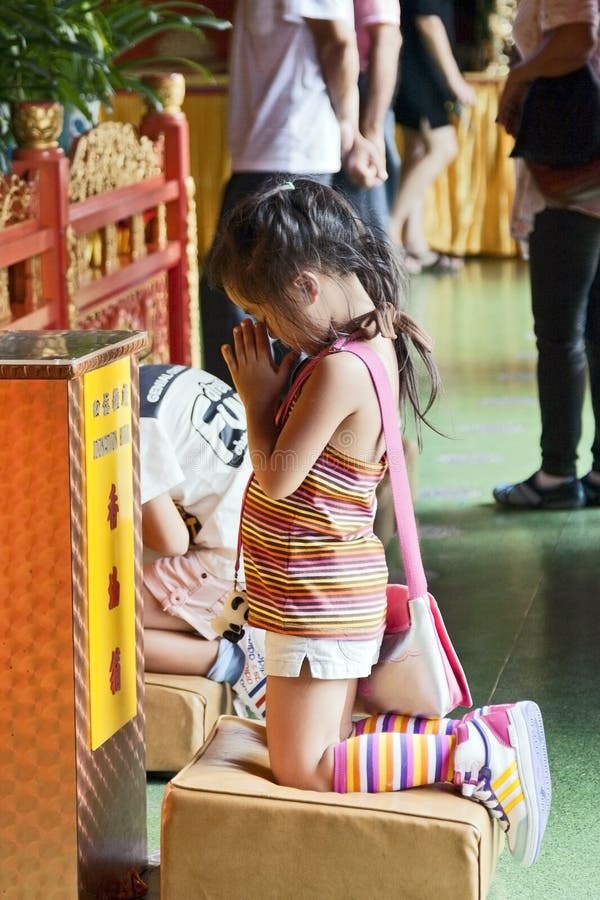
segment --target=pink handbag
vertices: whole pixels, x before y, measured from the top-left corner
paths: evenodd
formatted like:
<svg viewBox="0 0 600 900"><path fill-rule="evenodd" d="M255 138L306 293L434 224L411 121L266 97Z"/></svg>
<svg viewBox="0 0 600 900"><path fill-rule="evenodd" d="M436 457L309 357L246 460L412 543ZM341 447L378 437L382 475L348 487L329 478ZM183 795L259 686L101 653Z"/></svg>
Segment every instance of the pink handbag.
<svg viewBox="0 0 600 900"><path fill-rule="evenodd" d="M408 585L387 585L387 622L379 658L369 677L359 680L358 693L364 707L371 712L386 712L431 718L444 717L458 706L471 707L472 700L464 672L446 629L436 601L428 591L422 563L397 411L386 370L379 357L362 342L352 341L339 346L362 359L369 371L378 396L386 444L388 467L393 497L401 554Z"/></svg>

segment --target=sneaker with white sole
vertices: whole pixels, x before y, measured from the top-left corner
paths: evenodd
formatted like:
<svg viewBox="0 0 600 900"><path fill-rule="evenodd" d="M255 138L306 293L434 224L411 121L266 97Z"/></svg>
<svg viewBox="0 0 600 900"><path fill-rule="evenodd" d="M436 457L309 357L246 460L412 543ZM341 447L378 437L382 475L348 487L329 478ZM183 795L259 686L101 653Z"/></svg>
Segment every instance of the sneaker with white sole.
<svg viewBox="0 0 600 900"><path fill-rule="evenodd" d="M455 756L455 784L461 787L463 796L482 802L506 833L510 853L522 866L529 867L537 860L549 813L551 801L551 784L542 717L538 706L529 700L520 703L494 706L468 714L457 728L457 744Z"/></svg>
<svg viewBox="0 0 600 900"><path fill-rule="evenodd" d="M261 629L245 625L243 637L236 646L243 650L245 657L244 667L239 678L232 686L234 697L234 706L238 715L251 718L262 719L266 718L266 682L264 656L264 644L265 632Z"/></svg>

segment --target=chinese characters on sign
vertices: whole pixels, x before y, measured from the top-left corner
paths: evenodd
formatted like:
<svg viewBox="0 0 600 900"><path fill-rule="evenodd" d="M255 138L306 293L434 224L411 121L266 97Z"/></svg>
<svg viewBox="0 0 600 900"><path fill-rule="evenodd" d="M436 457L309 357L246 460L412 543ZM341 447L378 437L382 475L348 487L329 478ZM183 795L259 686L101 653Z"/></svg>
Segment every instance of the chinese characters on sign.
<svg viewBox="0 0 600 900"><path fill-rule="evenodd" d="M117 693L121 690L121 677L120 654L120 649L116 648L112 653L110 665L110 688L113 695Z"/></svg>
<svg viewBox="0 0 600 900"><path fill-rule="evenodd" d="M136 679L134 552L133 509L133 467L131 436L132 419L131 402L130 359L124 358L84 375L87 524L87 562L89 613L90 721L92 749L96 749L132 718L137 710Z"/></svg>

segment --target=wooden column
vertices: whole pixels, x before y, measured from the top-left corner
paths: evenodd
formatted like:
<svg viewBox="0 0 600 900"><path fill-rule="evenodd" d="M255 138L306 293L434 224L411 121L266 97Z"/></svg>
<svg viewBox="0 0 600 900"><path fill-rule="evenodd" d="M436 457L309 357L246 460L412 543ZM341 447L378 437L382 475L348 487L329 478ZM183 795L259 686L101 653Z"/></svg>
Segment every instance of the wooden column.
<svg viewBox="0 0 600 900"><path fill-rule="evenodd" d="M32 170L39 181L37 194L39 201L38 223L41 229L47 229L52 239L50 246L41 255L41 285L42 299L53 307L52 320L54 327L67 328L67 288L66 284L67 256L65 233L68 222L68 206L69 162L55 140L62 126L62 108L56 103L43 104L26 103L20 121L19 132L25 142L24 146L17 147L13 153L12 170L21 177ZM55 120L53 107L57 107L58 116Z"/></svg>
<svg viewBox="0 0 600 900"><path fill-rule="evenodd" d="M170 306L169 310L170 360L184 365L199 364L199 359L194 357L193 347L198 345L199 315L199 304L197 270L197 237L195 231L195 216L194 183L190 173L189 129L187 120L181 109L185 94L185 78L178 73L150 76L146 79L163 104L162 112L149 111L140 123L140 133L154 140L164 135L164 172L166 180L174 180L178 185L178 201L167 204L167 240L180 242L181 255L176 265L170 267L168 275Z"/></svg>

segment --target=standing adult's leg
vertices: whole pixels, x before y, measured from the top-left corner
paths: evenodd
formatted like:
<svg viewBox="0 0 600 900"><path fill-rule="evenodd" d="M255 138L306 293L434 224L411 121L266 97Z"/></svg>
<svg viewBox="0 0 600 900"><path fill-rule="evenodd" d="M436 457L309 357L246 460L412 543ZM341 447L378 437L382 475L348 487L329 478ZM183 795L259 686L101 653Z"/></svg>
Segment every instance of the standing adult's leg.
<svg viewBox="0 0 600 900"><path fill-rule="evenodd" d="M243 317L242 313L227 297L224 292L210 285L203 272L200 284L200 309L203 351L203 368L233 386L230 373L221 355L221 346L231 341L233 329ZM268 172L233 173L225 187L217 229L221 227L228 214L239 201L258 191L273 177L274 173Z"/></svg>
<svg viewBox="0 0 600 900"><path fill-rule="evenodd" d="M233 329L245 316L227 297L225 293L209 284L208 280L203 272L200 283L200 311L203 352L203 368L234 387L231 376L221 354L221 346L231 341ZM276 177L284 181L295 176L288 173L262 172L239 172L232 175L225 187L217 229L221 228L228 214L238 202L255 193L259 192ZM332 175L309 175L322 183L331 183Z"/></svg>
<svg viewBox="0 0 600 900"><path fill-rule="evenodd" d="M600 263L599 261L589 297L586 330L586 350L587 354L591 396L595 425L594 437L592 445L592 469L600 476Z"/></svg>
<svg viewBox="0 0 600 900"><path fill-rule="evenodd" d="M362 221L370 228L387 234L389 223L389 211L385 183L368 188L360 187L351 182L342 170L334 176L333 187L342 194L354 208Z"/></svg>
<svg viewBox="0 0 600 900"><path fill-rule="evenodd" d="M587 363L585 340L590 294L600 262L600 220L571 210L546 209L536 216L534 231L530 239L530 273L533 317L538 351L537 377L542 429L540 444L542 453L542 470L551 475L571 477L576 475L577 449L581 437L583 401L585 392ZM598 403L598 387L593 393Z"/></svg>
<svg viewBox="0 0 600 900"><path fill-rule="evenodd" d="M384 134L386 157L386 168L388 177L384 185L386 196L386 203L388 211L390 217L399 187L400 178L401 162L396 139L396 123L393 109L390 109L386 115L384 130Z"/></svg>
<svg viewBox="0 0 600 900"><path fill-rule="evenodd" d="M457 152L456 132L452 124L432 129L427 123L423 123L420 132L404 126L402 128L404 146L400 176L400 183L391 219L391 234L411 253L420 254L429 251L429 246L425 235L422 217L422 205L427 188L447 167L455 159ZM405 232L410 229L410 235Z"/></svg>

